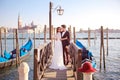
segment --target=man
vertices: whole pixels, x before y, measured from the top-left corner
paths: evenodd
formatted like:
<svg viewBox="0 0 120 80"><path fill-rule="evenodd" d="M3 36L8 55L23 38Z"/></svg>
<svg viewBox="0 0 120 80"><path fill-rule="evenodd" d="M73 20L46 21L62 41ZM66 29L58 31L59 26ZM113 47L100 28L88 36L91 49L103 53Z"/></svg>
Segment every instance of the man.
<svg viewBox="0 0 120 80"><path fill-rule="evenodd" d="M68 49L70 44L70 35L68 31L66 29L66 25L61 25L62 29L62 33L61 36L62 34L61 38L63 49L63 54L64 64L67 65L69 61L68 57L69 53Z"/></svg>

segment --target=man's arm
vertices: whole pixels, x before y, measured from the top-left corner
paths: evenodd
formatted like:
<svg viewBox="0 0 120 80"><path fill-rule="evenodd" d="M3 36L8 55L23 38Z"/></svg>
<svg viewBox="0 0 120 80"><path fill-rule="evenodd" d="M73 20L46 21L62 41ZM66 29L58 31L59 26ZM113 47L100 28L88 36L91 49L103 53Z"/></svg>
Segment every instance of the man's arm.
<svg viewBox="0 0 120 80"><path fill-rule="evenodd" d="M59 39L61 40L64 41L62 40L67 40L69 38L66 37L64 38Z"/></svg>

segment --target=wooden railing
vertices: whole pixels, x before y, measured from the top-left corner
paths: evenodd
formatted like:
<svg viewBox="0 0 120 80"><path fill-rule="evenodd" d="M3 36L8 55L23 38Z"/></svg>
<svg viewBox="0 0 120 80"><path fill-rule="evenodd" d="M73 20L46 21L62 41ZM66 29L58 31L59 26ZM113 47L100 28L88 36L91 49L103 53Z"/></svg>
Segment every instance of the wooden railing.
<svg viewBox="0 0 120 80"><path fill-rule="evenodd" d="M78 68L82 67L81 66L82 58L82 50L75 45L77 44L71 43L70 45L69 52L70 50L70 54L72 61L73 66L72 64L72 66L74 73L75 80L83 80L83 76L81 72L78 72Z"/></svg>
<svg viewBox="0 0 120 80"><path fill-rule="evenodd" d="M34 49L34 80L40 80L43 76L46 69L48 65L51 60L52 56L52 43L50 42L48 43L44 43L46 44L41 45L36 49Z"/></svg>
<svg viewBox="0 0 120 80"><path fill-rule="evenodd" d="M52 43L50 42L48 43L42 45L41 44L39 48L35 49L34 50L34 80L38 80L42 79L42 78L47 67L51 60L53 52L52 54ZM72 61L72 66L74 73L75 80L83 80L83 76L81 72L78 72L78 68L82 67L81 66L82 56L81 57L82 53L82 50L76 46L77 45L72 42L70 45L69 52L70 50L70 54Z"/></svg>

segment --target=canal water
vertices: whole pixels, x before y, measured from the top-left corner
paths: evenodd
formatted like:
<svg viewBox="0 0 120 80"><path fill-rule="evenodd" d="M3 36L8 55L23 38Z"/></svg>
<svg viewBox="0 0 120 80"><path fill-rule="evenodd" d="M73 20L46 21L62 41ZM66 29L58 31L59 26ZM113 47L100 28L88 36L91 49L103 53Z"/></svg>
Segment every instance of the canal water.
<svg viewBox="0 0 120 80"><path fill-rule="evenodd" d="M116 39L109 39L108 42L109 43L108 46L109 46L108 48L109 52L108 50L108 56L106 56L106 70L105 72L102 65L102 68L101 73L99 68L100 62L100 35L98 32L96 35L97 39L95 40L93 39L89 42L91 42L90 47L88 47L88 40L86 40L80 39L80 40L83 44L87 48L92 52L96 60L97 64L97 72L94 73L94 76L95 80L120 80L120 64L119 66L120 62L120 39L117 39L118 37L120 38L120 33L109 33L109 37L116 38ZM14 66L12 67L0 70L0 80L18 80L18 75L17 68ZM26 61L28 64L30 68L29 75L29 80L33 80L33 48L30 53L30 56ZM37 39L35 40L35 44L37 48L39 46L37 45L43 44L43 40L39 40L39 38L43 38L43 34L36 34ZM13 40L9 39L8 41L7 39L7 49L6 49L8 52L12 50L13 48L12 49ZM77 33L76 36L78 38L84 38L88 37L88 34L86 33ZM23 41L20 38L19 43L20 47L22 45L22 41L24 43L27 42L28 39L24 39ZM28 38L29 37L33 38L33 34L27 34L22 37ZM104 39L105 53L106 55L106 39ZM91 36L92 38L95 37L94 33L91 33ZM6 36L9 37L13 37L10 35ZM103 36L106 37L106 34ZM22 35L18 36L21 37L21 36ZM3 43L4 45L4 40ZM4 49L4 46L3 47Z"/></svg>

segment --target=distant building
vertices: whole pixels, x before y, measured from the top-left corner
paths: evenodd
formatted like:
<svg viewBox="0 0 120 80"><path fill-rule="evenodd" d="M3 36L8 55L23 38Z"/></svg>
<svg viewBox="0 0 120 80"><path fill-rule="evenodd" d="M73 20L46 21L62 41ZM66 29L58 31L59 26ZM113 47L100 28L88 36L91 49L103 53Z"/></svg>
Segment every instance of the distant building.
<svg viewBox="0 0 120 80"><path fill-rule="evenodd" d="M22 21L19 13L18 18L18 29L21 29L22 27Z"/></svg>
<svg viewBox="0 0 120 80"><path fill-rule="evenodd" d="M18 16L18 31L21 32L33 33L34 28L36 28L36 24L35 26L32 20L31 25L26 25L25 23L25 26L22 26L22 20L20 16L20 13Z"/></svg>
<svg viewBox="0 0 120 80"><path fill-rule="evenodd" d="M8 28L3 27L0 27L1 33L5 33L6 30L6 34L8 30L6 29Z"/></svg>
<svg viewBox="0 0 120 80"><path fill-rule="evenodd" d="M23 25L23 27L19 29L18 28L19 32L23 32L32 33L35 31L35 33L38 33L42 31L42 27L39 25L35 25L33 21L32 20L31 24L26 25L26 23L24 27Z"/></svg>

